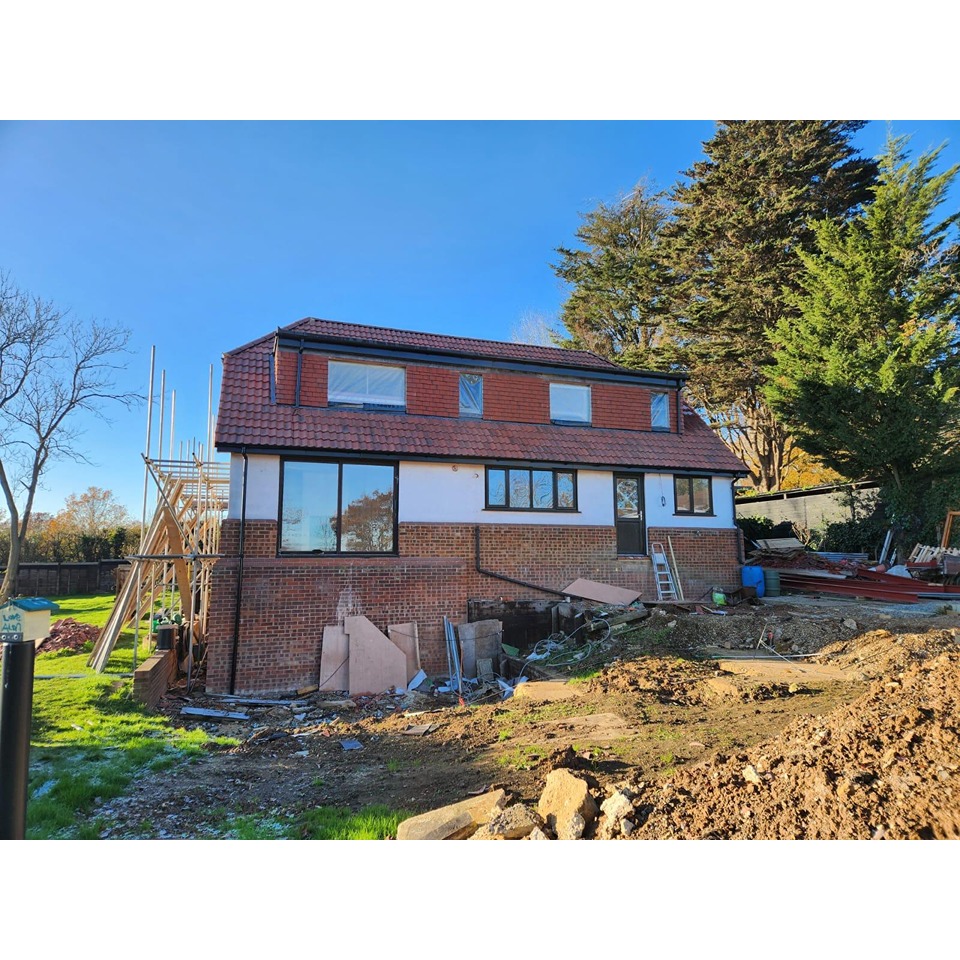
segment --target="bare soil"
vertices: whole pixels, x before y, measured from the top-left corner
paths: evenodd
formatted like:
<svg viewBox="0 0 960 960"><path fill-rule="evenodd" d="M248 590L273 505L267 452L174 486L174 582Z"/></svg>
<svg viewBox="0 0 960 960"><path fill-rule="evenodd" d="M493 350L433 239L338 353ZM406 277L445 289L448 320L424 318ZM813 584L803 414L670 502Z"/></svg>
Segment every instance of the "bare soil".
<svg viewBox="0 0 960 960"><path fill-rule="evenodd" d="M960 837L960 649L957 645L960 615L954 610L786 597L718 615L657 611L637 628L618 637L587 663L594 675L575 681L557 670L521 686L512 698L462 704L453 696L417 693L360 698L332 706L329 693L318 693L279 704L240 704L175 687L160 706L176 723L235 738L239 745L212 750L200 760L141 778L128 794L98 809L106 838L223 836L225 811L275 819L317 806L360 808L380 803L416 814L499 785L515 799L536 804L548 771L563 766L582 773L600 799L617 787L634 797L634 838L777 838ZM185 705L247 712L248 720L209 722L180 714Z"/></svg>

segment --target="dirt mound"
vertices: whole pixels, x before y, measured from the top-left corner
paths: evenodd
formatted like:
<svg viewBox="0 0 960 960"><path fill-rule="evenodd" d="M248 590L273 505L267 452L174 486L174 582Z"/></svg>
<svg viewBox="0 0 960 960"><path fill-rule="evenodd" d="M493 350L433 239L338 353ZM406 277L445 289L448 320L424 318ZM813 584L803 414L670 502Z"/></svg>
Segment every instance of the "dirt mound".
<svg viewBox="0 0 960 960"><path fill-rule="evenodd" d="M613 663L587 682L587 691L592 694L608 695L615 694L651 699L664 704L688 705L702 701L701 684L716 673L717 664L713 662L697 662L679 659L673 660L652 658Z"/></svg>
<svg viewBox="0 0 960 960"><path fill-rule="evenodd" d="M950 651L916 664L897 676L877 679L862 697L824 717L799 717L778 737L761 744L748 753L722 756L681 772L664 785L652 802L637 804L642 823L632 838L793 839L960 838L960 733L956 720L960 696L960 652Z"/></svg>
<svg viewBox="0 0 960 960"><path fill-rule="evenodd" d="M956 630L943 629L917 633L892 633L887 630L875 630L824 646L817 658L817 662L833 662L842 666L858 668L868 677L901 672L912 665L923 662L940 653L958 649Z"/></svg>

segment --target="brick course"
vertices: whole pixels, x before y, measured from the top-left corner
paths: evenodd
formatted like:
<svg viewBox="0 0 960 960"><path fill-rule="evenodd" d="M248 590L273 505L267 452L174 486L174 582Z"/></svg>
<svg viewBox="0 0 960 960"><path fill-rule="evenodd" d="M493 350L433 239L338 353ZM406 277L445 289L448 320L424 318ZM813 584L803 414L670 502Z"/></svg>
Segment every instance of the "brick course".
<svg viewBox="0 0 960 960"><path fill-rule="evenodd" d="M458 623L466 620L468 598L551 598L550 594L476 572L474 526L469 524L402 523L399 527L399 557L276 557L277 527L275 520L246 522L242 599L235 693L259 693L289 691L318 681L323 626L341 622L346 615L364 614L384 632L389 624L414 621L419 624L422 661L427 672L441 673L446 667L441 618L446 615ZM480 560L482 568L557 591L578 577L639 589L645 599L657 598L649 559L617 557L614 528L484 524L480 526ZM739 586L739 530L651 528L649 540L672 541L686 597L696 600L717 585L729 589ZM229 690L238 569L239 521L229 520L222 525L221 550L226 556L214 568L209 634L207 684L212 693Z"/></svg>

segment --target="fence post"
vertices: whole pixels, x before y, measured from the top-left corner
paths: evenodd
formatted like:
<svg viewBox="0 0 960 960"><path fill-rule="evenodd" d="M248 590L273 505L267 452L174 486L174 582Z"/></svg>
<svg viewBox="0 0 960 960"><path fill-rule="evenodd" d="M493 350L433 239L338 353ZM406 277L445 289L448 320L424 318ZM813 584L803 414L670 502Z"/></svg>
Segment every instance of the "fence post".
<svg viewBox="0 0 960 960"><path fill-rule="evenodd" d="M25 838L34 673L35 644L32 640L24 641L22 633L1 633L0 640L3 652L2 663L2 683L0 687L0 840L21 840Z"/></svg>

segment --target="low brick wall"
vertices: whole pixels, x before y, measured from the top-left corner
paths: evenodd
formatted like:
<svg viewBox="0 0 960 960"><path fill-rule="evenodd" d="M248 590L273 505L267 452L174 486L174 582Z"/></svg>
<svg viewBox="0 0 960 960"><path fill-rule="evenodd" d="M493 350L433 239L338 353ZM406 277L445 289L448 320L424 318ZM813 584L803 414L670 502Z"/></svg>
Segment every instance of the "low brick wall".
<svg viewBox="0 0 960 960"><path fill-rule="evenodd" d="M134 673L134 684L133 695L135 699L144 704L151 710L155 709L160 700L177 676L177 664L174 651L168 650L154 653L139 665Z"/></svg>
<svg viewBox="0 0 960 960"><path fill-rule="evenodd" d="M246 526L235 693L286 692L318 681L323 627L341 622L345 616L363 614L384 632L389 624L416 621L419 627L422 663L428 674L446 669L442 617L465 622L470 598L552 598L549 593L477 573L474 525L405 523L399 525L399 556L367 558L325 557L277 558L277 522L249 520ZM558 591L579 577L639 590L644 599L657 599L650 559L617 557L614 528L489 524L480 526L480 565L487 570ZM732 589L740 586L740 530L650 528L649 541L672 542L686 599L706 598L714 586ZM213 569L213 595L208 634L207 687L211 692L227 692L230 687L237 594L239 521L227 520L221 530L221 552L226 555Z"/></svg>

